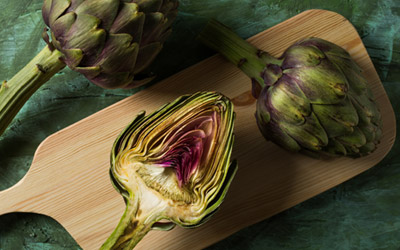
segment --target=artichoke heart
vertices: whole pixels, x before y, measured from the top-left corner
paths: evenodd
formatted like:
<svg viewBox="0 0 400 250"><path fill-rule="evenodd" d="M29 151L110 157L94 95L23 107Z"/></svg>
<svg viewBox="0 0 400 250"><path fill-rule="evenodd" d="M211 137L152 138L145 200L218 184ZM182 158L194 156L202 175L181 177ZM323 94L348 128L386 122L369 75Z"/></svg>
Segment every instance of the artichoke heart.
<svg viewBox="0 0 400 250"><path fill-rule="evenodd" d="M218 93L210 92L199 92L195 94L182 96L151 114L146 116L144 112L140 113L126 129L117 138L112 149L110 174L114 186L124 197L127 207L119 225L103 246L103 249L132 249L148 231L155 228L164 230L172 228L175 224L185 227L196 227L203 223L213 214L223 201L237 168L235 160L231 164L230 159L233 143L233 128L234 114L232 104L228 98ZM170 222L159 222L166 219Z"/></svg>

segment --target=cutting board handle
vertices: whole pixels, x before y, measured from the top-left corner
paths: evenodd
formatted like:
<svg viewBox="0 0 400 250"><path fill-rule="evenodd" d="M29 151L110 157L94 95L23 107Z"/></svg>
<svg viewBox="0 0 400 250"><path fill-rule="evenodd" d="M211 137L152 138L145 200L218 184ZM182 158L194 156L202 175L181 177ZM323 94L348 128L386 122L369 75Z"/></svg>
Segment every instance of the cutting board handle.
<svg viewBox="0 0 400 250"><path fill-rule="evenodd" d="M26 195L29 190L24 190L24 185L23 185L25 178L25 177L18 182L18 183L11 187L5 190L1 191L0 192L0 215L1 215L13 212L23 212L24 210L21 206L21 205L25 199Z"/></svg>
<svg viewBox="0 0 400 250"><path fill-rule="evenodd" d="M40 199L41 195L40 196L41 190L39 187L43 187L46 183L41 179L35 179L35 175L42 173L37 170L38 166L43 164L37 164L36 162L37 154L39 150L43 143L43 141L37 149L33 158L31 166L23 178L13 186L5 190L0 191L0 215L1 215L13 212L38 212L37 206L34 205L38 198Z"/></svg>
<svg viewBox="0 0 400 250"><path fill-rule="evenodd" d="M45 203L52 199L49 195L55 190L56 184L60 184L64 177L62 173L55 168L49 166L52 166L50 157L45 157L46 154L54 156L54 152L49 152L55 147L54 144L58 141L56 136L53 136L60 133L58 132L52 135L51 135L41 142L36 151L33 157L31 166L23 178L13 186L0 192L0 215L13 212L31 212L43 214L47 213Z"/></svg>

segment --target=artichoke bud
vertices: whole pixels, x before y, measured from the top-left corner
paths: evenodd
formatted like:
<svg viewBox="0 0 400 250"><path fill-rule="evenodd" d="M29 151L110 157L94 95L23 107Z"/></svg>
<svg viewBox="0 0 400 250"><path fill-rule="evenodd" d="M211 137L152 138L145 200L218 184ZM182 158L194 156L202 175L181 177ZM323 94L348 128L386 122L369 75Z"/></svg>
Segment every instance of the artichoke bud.
<svg viewBox="0 0 400 250"><path fill-rule="evenodd" d="M293 44L278 58L274 58L266 52L261 51L244 40L227 27L215 20L211 20L200 35L200 39L207 45L219 52L235 65L244 60L246 67L239 68L252 79L252 93L257 98L256 115L257 124L264 137L291 151L307 153L309 155L340 155L356 157L368 154L374 150L382 135L382 122L380 112L378 107L359 66L352 59L348 52L334 43L315 37L305 38ZM264 82L258 81L261 74Z"/></svg>
<svg viewBox="0 0 400 250"><path fill-rule="evenodd" d="M170 33L171 25L177 15L178 0L172 0L79 0L44 0L42 11L44 21L51 31L52 46L63 53L63 60L70 68L83 74L92 82L104 88L133 88L146 83L152 79L143 73L160 51L163 43Z"/></svg>
<svg viewBox="0 0 400 250"><path fill-rule="evenodd" d="M220 94L212 92L200 92L195 94L183 96L168 104L151 114L146 116L144 112L140 113L126 129L117 138L112 149L110 175L114 186L124 197L127 207L118 227L103 246L103 249L131 249L150 229L171 229L175 224L185 227L196 227L205 222L217 209L221 204L226 194L237 168L235 160L232 164L230 160L233 143L233 127L234 117L233 106L229 99ZM159 222L166 219L170 222ZM132 227L132 230L124 230Z"/></svg>

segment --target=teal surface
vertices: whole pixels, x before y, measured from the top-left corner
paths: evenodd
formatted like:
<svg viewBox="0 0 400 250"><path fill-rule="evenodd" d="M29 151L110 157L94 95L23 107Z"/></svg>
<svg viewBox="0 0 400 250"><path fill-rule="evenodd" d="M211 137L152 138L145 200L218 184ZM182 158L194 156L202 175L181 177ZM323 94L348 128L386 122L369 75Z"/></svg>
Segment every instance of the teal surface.
<svg viewBox="0 0 400 250"><path fill-rule="evenodd" d="M400 140L397 139L392 150L384 160L372 169L336 187L271 218L247 228L208 248L210 250L239 249L400 249ZM212 51L196 41L196 35L209 18L216 18L235 29L241 36L247 38L308 9L317 8L330 10L340 13L352 22L361 36L392 103L399 125L400 105L400 0L310 0L304 1L288 0L284 1L256 0L181 0L180 13L174 27L174 31L152 68L159 75L153 84L212 55ZM0 137L0 191L10 187L22 178L30 166L34 152L41 141L51 134L140 90L104 90L90 83L82 76L66 68L47 83L28 101L4 135ZM41 18L41 0L0 0L0 72L0 80L9 79L31 59L45 44L41 38L44 23ZM15 213L0 216L0 249L8 250L31 249L80 249L70 235L54 220L43 215Z"/></svg>

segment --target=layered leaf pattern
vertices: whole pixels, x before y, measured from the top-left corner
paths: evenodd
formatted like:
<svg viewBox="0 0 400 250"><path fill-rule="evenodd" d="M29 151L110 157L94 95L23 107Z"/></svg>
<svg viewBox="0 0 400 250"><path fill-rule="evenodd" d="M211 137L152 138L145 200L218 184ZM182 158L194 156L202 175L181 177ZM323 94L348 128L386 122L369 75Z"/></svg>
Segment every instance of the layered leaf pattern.
<svg viewBox="0 0 400 250"><path fill-rule="evenodd" d="M133 88L146 83L152 79L144 74L139 76L150 64L162 48L163 44L171 31L171 25L177 15L178 0L44 0L42 11L44 21L51 31L52 45L64 54L63 60L70 68L83 74L92 82L104 88Z"/></svg>

